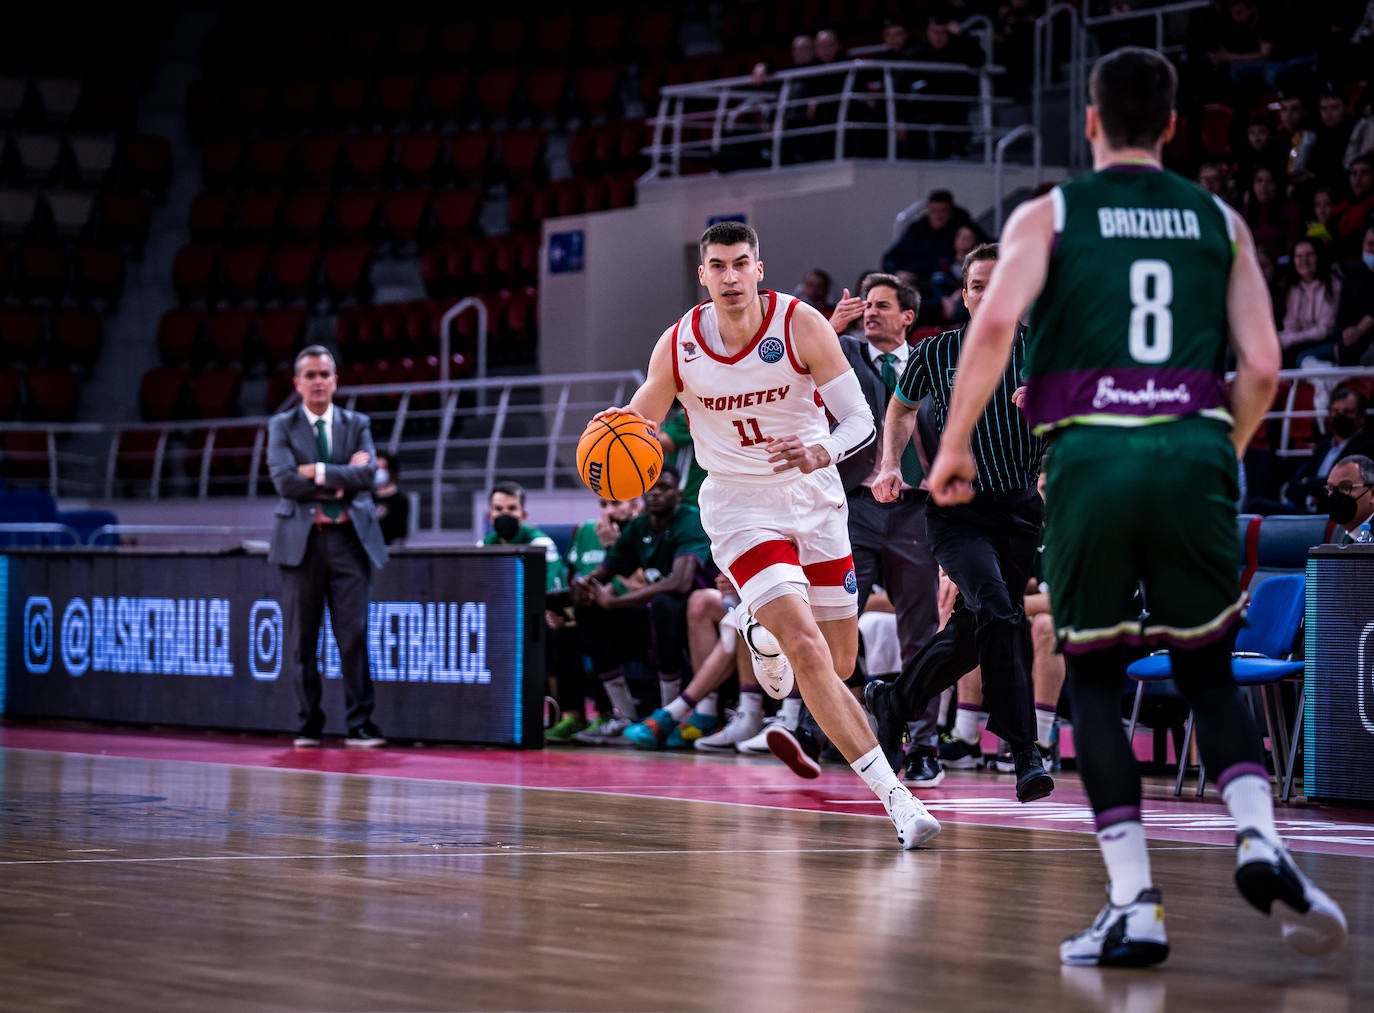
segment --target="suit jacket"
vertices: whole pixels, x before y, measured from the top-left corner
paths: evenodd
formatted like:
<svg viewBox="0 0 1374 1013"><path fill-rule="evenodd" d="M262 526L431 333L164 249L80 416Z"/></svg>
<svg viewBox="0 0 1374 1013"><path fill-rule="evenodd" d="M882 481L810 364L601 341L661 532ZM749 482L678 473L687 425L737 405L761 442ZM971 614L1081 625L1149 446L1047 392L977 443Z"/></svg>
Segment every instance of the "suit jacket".
<svg viewBox="0 0 1374 1013"><path fill-rule="evenodd" d="M330 444L330 461L326 463L324 485L317 485L313 478L299 474L298 465L315 463L319 457L317 436L300 405L271 417L268 429L267 462L271 478L280 498L275 508L269 562L296 567L304 558L317 504L333 501L343 505L371 562L379 568L386 562L388 555L371 496L376 470L376 453L368 416L335 405ZM365 450L372 458L366 465L348 466L348 459L358 450ZM337 489L345 490L342 499L333 499Z"/></svg>
<svg viewBox="0 0 1374 1013"><path fill-rule="evenodd" d="M1289 502L1301 507L1306 507L1306 496L1317 497L1323 492L1327 475L1318 473L1321 465L1332 448L1333 437L1328 436L1314 445L1311 455L1303 461L1290 478L1283 491ZM1374 431L1365 426L1349 440L1341 450L1334 464L1350 456L1357 454L1374 458Z"/></svg>
<svg viewBox="0 0 1374 1013"><path fill-rule="evenodd" d="M867 341L842 334L839 339L842 350L858 378L862 391L873 413L877 432L874 441L837 465L846 494L852 493L872 472L881 453L884 421L889 396L878 372L869 359Z"/></svg>

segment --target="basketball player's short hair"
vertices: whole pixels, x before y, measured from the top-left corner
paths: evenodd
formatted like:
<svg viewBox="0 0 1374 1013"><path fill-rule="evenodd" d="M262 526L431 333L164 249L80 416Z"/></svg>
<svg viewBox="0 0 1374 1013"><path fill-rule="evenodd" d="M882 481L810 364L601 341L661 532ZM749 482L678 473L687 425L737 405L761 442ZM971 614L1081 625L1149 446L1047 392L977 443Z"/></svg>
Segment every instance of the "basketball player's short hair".
<svg viewBox="0 0 1374 1013"><path fill-rule="evenodd" d="M293 366L293 375L299 375L301 362L308 357L325 357L330 360L332 369L337 372L337 359L331 350L321 345L309 345L301 350L294 359Z"/></svg>
<svg viewBox="0 0 1374 1013"><path fill-rule="evenodd" d="M910 310L919 315L921 301L919 293L915 287L903 281L895 275L881 272L874 272L865 276L860 287L860 294L865 300L872 289L879 286L890 287L895 291L899 307L903 311Z"/></svg>
<svg viewBox="0 0 1374 1013"><path fill-rule="evenodd" d="M1089 82L1089 92L1107 141L1114 148L1152 148L1158 143L1169 123L1177 90L1177 73L1167 58L1155 51L1137 47L1125 47L1106 55L1094 65Z"/></svg>
<svg viewBox="0 0 1374 1013"><path fill-rule="evenodd" d="M526 506L526 492L523 486L513 481L503 481L494 485L489 496L489 502L498 493L517 498L521 508Z"/></svg>
<svg viewBox="0 0 1374 1013"><path fill-rule="evenodd" d="M962 290L967 291L969 272L972 265L981 261L997 261L999 257L999 245L995 243L984 243L975 247L965 256L962 266Z"/></svg>
<svg viewBox="0 0 1374 1013"><path fill-rule="evenodd" d="M732 246L741 243L747 243L755 260L759 260L759 238L757 232L744 222L728 221L717 223L707 228L702 234L699 245L701 258L704 264L708 245Z"/></svg>

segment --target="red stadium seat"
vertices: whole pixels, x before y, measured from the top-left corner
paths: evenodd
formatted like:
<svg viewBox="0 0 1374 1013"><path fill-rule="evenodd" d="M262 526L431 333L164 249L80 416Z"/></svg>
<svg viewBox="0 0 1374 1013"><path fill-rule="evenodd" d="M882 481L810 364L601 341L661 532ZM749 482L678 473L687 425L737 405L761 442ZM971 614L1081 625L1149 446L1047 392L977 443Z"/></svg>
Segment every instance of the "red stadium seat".
<svg viewBox="0 0 1374 1013"><path fill-rule="evenodd" d="M239 195L235 208L236 223L241 236L250 241L270 241L275 237L283 204L283 195L279 190L258 193L248 192Z"/></svg>
<svg viewBox="0 0 1374 1013"><path fill-rule="evenodd" d="M424 132L401 136L396 146L398 172L402 181L408 184L431 185L437 178L441 155L444 149L444 138L439 132Z"/></svg>
<svg viewBox="0 0 1374 1013"><path fill-rule="evenodd" d="M380 118L383 125L394 128L414 121L420 81L419 75L415 73L397 73L383 78L378 82L377 95Z"/></svg>
<svg viewBox="0 0 1374 1013"><path fill-rule="evenodd" d="M573 75L573 88L576 100L586 117L606 116L611 110L621 74L620 68L615 65L582 68Z"/></svg>
<svg viewBox="0 0 1374 1013"><path fill-rule="evenodd" d="M148 134L130 136L125 142L123 161L126 187L146 194L159 202L165 198L171 181L172 173L172 149L169 140L163 136Z"/></svg>
<svg viewBox="0 0 1374 1013"><path fill-rule="evenodd" d="M61 367L29 367L24 378L25 392L24 417L30 421L71 422L76 419L80 380L75 373Z"/></svg>
<svg viewBox="0 0 1374 1013"><path fill-rule="evenodd" d="M216 360L223 365L241 365L245 362L251 334L256 320L256 311L247 308L224 309L209 315L207 322L208 339Z"/></svg>
<svg viewBox="0 0 1374 1013"><path fill-rule="evenodd" d="M249 144L247 155L247 170L250 180L258 186L279 188L286 183L292 154L293 142L288 136L254 138Z"/></svg>
<svg viewBox="0 0 1374 1013"><path fill-rule="evenodd" d="M325 103L327 114L340 126L356 125L363 122L372 87L371 79L360 76L352 76L333 80L327 89Z"/></svg>
<svg viewBox="0 0 1374 1013"><path fill-rule="evenodd" d="M320 109L323 86L321 80L314 78L305 78L285 82L281 87L279 95L278 110L288 126L297 128L313 124Z"/></svg>
<svg viewBox="0 0 1374 1013"><path fill-rule="evenodd" d="M371 297L370 269L372 256L370 247L363 243L335 247L326 250L322 257L323 295L334 304L347 300L366 301Z"/></svg>
<svg viewBox="0 0 1374 1013"><path fill-rule="evenodd" d="M315 277L321 249L317 243L303 243L284 247L272 256L272 274L278 296L285 302L295 302L313 298L316 284Z"/></svg>
<svg viewBox="0 0 1374 1013"><path fill-rule="evenodd" d="M46 245L25 245L20 248L18 261L17 292L23 301L41 301L56 302L62 297L67 287L69 266L67 255L61 247Z"/></svg>
<svg viewBox="0 0 1374 1013"><path fill-rule="evenodd" d="M217 285L216 273L220 249L217 244L192 243L180 248L174 258L173 267L173 284L179 301L184 305L199 301L208 301L216 295Z"/></svg>
<svg viewBox="0 0 1374 1013"><path fill-rule="evenodd" d="M264 402L264 409L270 414L279 411L284 402L294 394L292 366L282 366L273 372L268 380Z"/></svg>
<svg viewBox="0 0 1374 1013"><path fill-rule="evenodd" d="M436 74L430 79L427 94L430 116L439 124L453 122L457 120L464 107L471 74L465 71L445 71Z"/></svg>
<svg viewBox="0 0 1374 1013"><path fill-rule="evenodd" d="M53 333L56 346L61 355L62 361L76 365L89 374L99 356L102 343L103 321L101 316L95 309L70 307L57 309L53 315Z"/></svg>
<svg viewBox="0 0 1374 1013"><path fill-rule="evenodd" d="M157 344L162 361L169 366L177 366L190 363L195 355L197 346L205 327L206 311L202 309L192 309L176 308L163 313L159 321L157 332Z"/></svg>
<svg viewBox="0 0 1374 1013"><path fill-rule="evenodd" d="M35 309L0 305L0 358L14 362L34 361L42 350L44 334L44 325L42 313Z"/></svg>
<svg viewBox="0 0 1374 1013"><path fill-rule="evenodd" d="M306 310L300 307L281 307L262 311L258 321L259 340L264 359L271 364L292 362L296 353L302 346L308 318Z"/></svg>
<svg viewBox="0 0 1374 1013"><path fill-rule="evenodd" d="M47 481L50 476L50 452L47 433L39 431L11 431L0 434L0 473L8 480L22 479Z"/></svg>
<svg viewBox="0 0 1374 1013"><path fill-rule="evenodd" d="M191 409L195 417L207 419L234 417L242 414L239 400L243 377L241 370L232 366L204 371L192 375L187 382L190 395Z"/></svg>
<svg viewBox="0 0 1374 1013"><path fill-rule="evenodd" d="M536 128L509 130L500 136L500 162L508 178L515 183L526 183L542 179L545 174L543 160L545 142L547 137L546 131Z"/></svg>
<svg viewBox="0 0 1374 1013"><path fill-rule="evenodd" d="M405 191L387 194L383 199L384 234L387 241L395 248L399 249L412 247L417 243L426 224L430 207L430 195L428 191Z"/></svg>
<svg viewBox="0 0 1374 1013"><path fill-rule="evenodd" d="M77 249L75 261L75 295L84 302L98 301L112 307L117 304L122 293L126 272L124 255L118 248L111 246L85 246Z"/></svg>
<svg viewBox="0 0 1374 1013"><path fill-rule="evenodd" d="M393 138L390 134L367 134L347 137L342 144L343 169L346 176L356 185L371 186L379 185L388 171Z"/></svg>
<svg viewBox="0 0 1374 1013"><path fill-rule="evenodd" d="M209 450L208 475L210 479L245 478L251 470L252 452L261 427L254 425L231 425L214 428L214 443ZM206 463L205 457L211 429L194 429L188 432L185 455L185 469L188 476L198 479ZM265 436L263 436L264 459L260 466L265 472ZM241 491L241 486L236 486L237 491Z"/></svg>
<svg viewBox="0 0 1374 1013"><path fill-rule="evenodd" d="M487 53L499 58L494 62L509 63L509 58L515 57L519 54L527 33L527 27L530 19L523 16L507 16L494 19L488 23L484 49Z"/></svg>
<svg viewBox="0 0 1374 1013"><path fill-rule="evenodd" d="M339 237L352 241L361 240L372 241L377 237L380 206L380 193L373 190L362 190L337 194L334 204L334 214Z"/></svg>
<svg viewBox="0 0 1374 1013"><path fill-rule="evenodd" d="M270 251L265 245L253 244L226 249L220 260L220 269L223 282L223 295L232 302L246 300L261 301L265 294L266 269Z"/></svg>
<svg viewBox="0 0 1374 1013"><path fill-rule="evenodd" d="M509 116L517 82L516 72L506 69L494 69L482 72L477 77L474 84L475 94L481 117L487 122Z"/></svg>
<svg viewBox="0 0 1374 1013"><path fill-rule="evenodd" d="M465 131L452 138L449 144L449 160L458 179L464 183L483 183L485 171L491 155L493 144L492 134L485 131Z"/></svg>
<svg viewBox="0 0 1374 1013"><path fill-rule="evenodd" d="M525 96L531 107L540 117L557 117L562 110L563 102L569 79L567 68L556 66L533 69L526 77L524 83ZM540 23L542 32L545 23Z"/></svg>
<svg viewBox="0 0 1374 1013"><path fill-rule="evenodd" d="M205 143L202 154L202 170L207 186L225 188L237 182L242 172L244 157L244 144L240 137L224 137Z"/></svg>
<svg viewBox="0 0 1374 1013"><path fill-rule="evenodd" d="M327 186L332 182L338 170L342 141L338 134L321 134L300 138L296 143L296 164L301 175L309 186Z"/></svg>
<svg viewBox="0 0 1374 1013"><path fill-rule="evenodd" d="M284 210L285 230L286 234L293 239L319 240L325 231L327 217L330 211L333 199L332 193L328 191L303 191L291 195L286 201Z"/></svg>
<svg viewBox="0 0 1374 1013"><path fill-rule="evenodd" d="M197 194L192 200L189 213L189 227L191 236L194 241L200 243L223 241L228 235L232 204L229 195L223 192L204 191Z"/></svg>
<svg viewBox="0 0 1374 1013"><path fill-rule="evenodd" d="M1219 104L1207 104L1203 108L1200 130L1202 146L1210 156L1229 156L1231 152L1231 139L1230 135L1234 114L1230 106Z"/></svg>
<svg viewBox="0 0 1374 1013"><path fill-rule="evenodd" d="M463 63L474 51L478 42L479 23L472 14L462 17L455 17L445 21L440 30L439 37L440 50L447 62Z"/></svg>
<svg viewBox="0 0 1374 1013"><path fill-rule="evenodd" d="M482 201L482 190L473 188L442 191L435 195L433 206L436 225L441 235L447 237L469 234L474 231L477 221L477 214Z"/></svg>
<svg viewBox="0 0 1374 1013"><path fill-rule="evenodd" d="M150 198L142 194L108 193L101 198L101 208L104 238L118 244L134 257L141 256L149 234L152 207Z"/></svg>

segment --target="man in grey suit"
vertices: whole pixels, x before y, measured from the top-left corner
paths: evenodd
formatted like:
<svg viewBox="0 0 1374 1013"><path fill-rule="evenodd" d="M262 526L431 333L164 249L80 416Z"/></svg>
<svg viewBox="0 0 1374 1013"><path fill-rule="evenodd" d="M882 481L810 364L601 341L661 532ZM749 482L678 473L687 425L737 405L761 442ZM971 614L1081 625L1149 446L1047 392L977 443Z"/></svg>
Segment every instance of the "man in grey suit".
<svg viewBox="0 0 1374 1013"><path fill-rule="evenodd" d="M331 351L313 344L296 356L293 382L302 404L272 417L268 427L267 463L278 495L268 561L280 565L285 587L285 637L298 671L299 732L294 744L298 747L320 746L324 723L316 649L326 601L330 610L347 700L347 746L374 747L386 743L371 717L374 701L367 646L367 625L372 566L382 567L388 556L371 497L376 471L376 453L367 416L332 404L338 375Z"/></svg>
<svg viewBox="0 0 1374 1013"><path fill-rule="evenodd" d="M875 273L864 277L861 296L851 297L847 288L830 319L844 353L854 370L877 425L877 440L836 465L848 497L850 534L861 613L876 583L886 591L896 612L902 663L915 657L936 632L938 624L938 567L924 540L926 492L920 488L924 470L914 444L903 458L904 487L898 499L887 504L873 499L871 488L881 450L884 420L891 392L906 363L909 350L906 338L918 315L920 299L915 289L892 275ZM934 787L944 780L937 749L939 701L936 697L914 720L904 780L915 787ZM789 729L804 752L816 759L824 735L804 710L797 730ZM899 744L882 743L894 770L902 770ZM844 333L850 323L862 316L864 338L853 338Z"/></svg>

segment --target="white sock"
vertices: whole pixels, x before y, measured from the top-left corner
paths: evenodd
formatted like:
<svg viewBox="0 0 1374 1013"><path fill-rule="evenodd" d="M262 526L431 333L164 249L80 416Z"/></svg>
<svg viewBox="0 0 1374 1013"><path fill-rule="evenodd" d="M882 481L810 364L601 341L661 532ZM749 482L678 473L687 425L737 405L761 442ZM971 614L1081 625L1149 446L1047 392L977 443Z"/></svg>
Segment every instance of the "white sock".
<svg viewBox="0 0 1374 1013"><path fill-rule="evenodd" d="M659 681L661 706L666 707L677 698L681 690L681 677L666 678L661 675Z"/></svg>
<svg viewBox="0 0 1374 1013"><path fill-rule="evenodd" d="M979 723L980 712L967 708L960 707L957 712L953 732L954 737L967 743L976 745L980 742Z"/></svg>
<svg viewBox="0 0 1374 1013"><path fill-rule="evenodd" d="M1055 714L1055 708L1043 708L1039 704L1035 708L1037 729L1037 743L1049 745Z"/></svg>
<svg viewBox="0 0 1374 1013"><path fill-rule="evenodd" d="M738 711L749 718L760 718L762 714L762 693L758 691L750 692L741 691L739 698Z"/></svg>
<svg viewBox="0 0 1374 1013"><path fill-rule="evenodd" d="M1111 903L1116 906L1123 906L1133 902L1141 890L1152 887L1150 863L1143 827L1139 820L1125 820L1099 831L1096 835L1109 877L1109 894Z"/></svg>
<svg viewBox="0 0 1374 1013"><path fill-rule="evenodd" d="M696 712L709 716L716 716L718 713L718 694L713 692L697 703L695 708Z"/></svg>
<svg viewBox="0 0 1374 1013"><path fill-rule="evenodd" d="M890 791L895 787L903 787L884 756L881 747L876 746L851 764L852 769L860 776L879 799L886 802Z"/></svg>
<svg viewBox="0 0 1374 1013"><path fill-rule="evenodd" d="M603 686L614 708L619 711L621 715L632 720L637 719L637 709L635 701L624 674L620 673L611 679L603 680Z"/></svg>
<svg viewBox="0 0 1374 1013"><path fill-rule="evenodd" d="M802 702L800 696L786 698L782 701L778 715L791 727L795 727L799 721Z"/></svg>
<svg viewBox="0 0 1374 1013"><path fill-rule="evenodd" d="M692 712L692 706L680 696L667 704L664 708L675 721L680 722L689 716Z"/></svg>
<svg viewBox="0 0 1374 1013"><path fill-rule="evenodd" d="M1276 844L1281 843L1274 821L1272 793L1268 778L1253 774L1247 774L1236 777L1228 783L1222 794L1224 801L1235 820L1238 830L1254 829L1269 841Z"/></svg>

